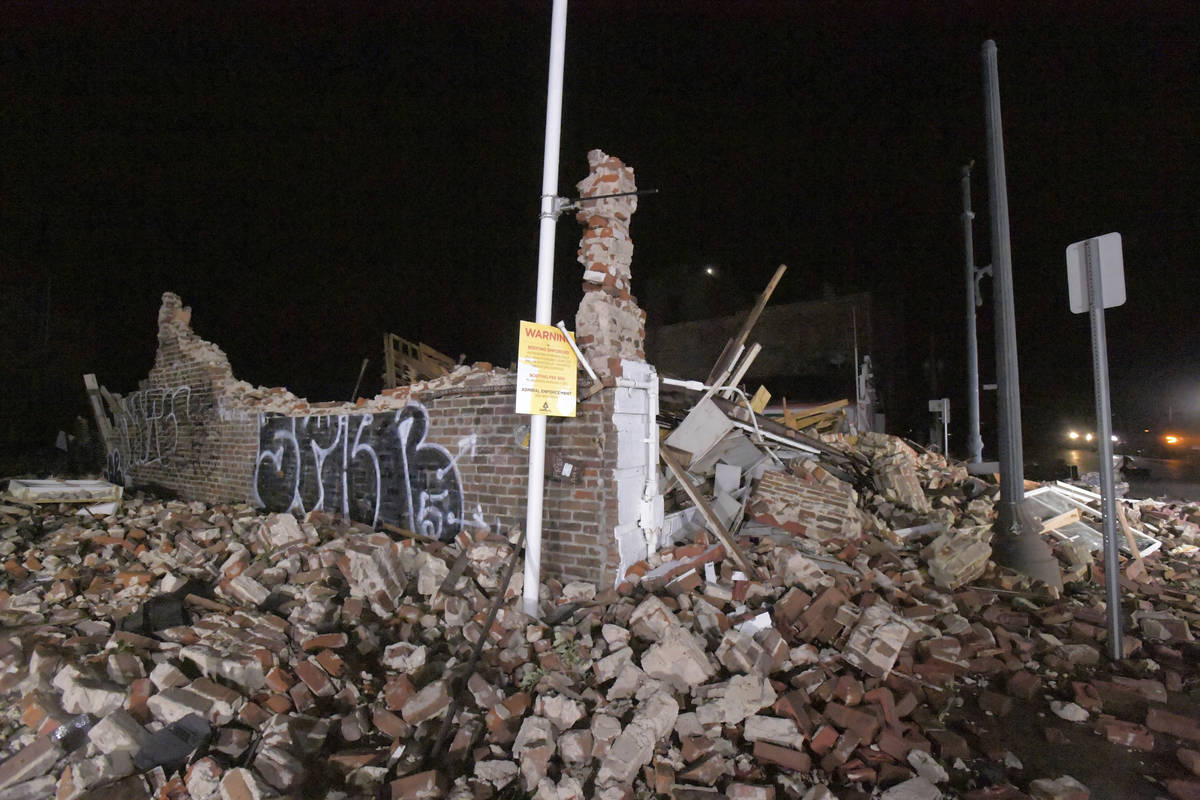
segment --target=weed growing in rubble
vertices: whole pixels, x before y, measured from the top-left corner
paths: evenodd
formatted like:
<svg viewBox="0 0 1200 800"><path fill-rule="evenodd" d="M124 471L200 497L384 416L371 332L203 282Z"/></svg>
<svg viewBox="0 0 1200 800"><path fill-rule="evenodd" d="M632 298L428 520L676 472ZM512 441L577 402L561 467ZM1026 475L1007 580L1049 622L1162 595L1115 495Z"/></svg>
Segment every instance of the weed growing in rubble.
<svg viewBox="0 0 1200 800"><path fill-rule="evenodd" d="M553 650L563 661L566 665L572 669L576 669L582 661L577 648L573 640L564 636L561 632L556 632L554 639Z"/></svg>
<svg viewBox="0 0 1200 800"><path fill-rule="evenodd" d="M960 703L958 690L956 686L950 686L943 690L946 696L946 702L943 708L937 713L936 717L939 723L944 725L947 717Z"/></svg>
<svg viewBox="0 0 1200 800"><path fill-rule="evenodd" d="M536 666L527 670L522 676L519 682L519 686L522 691L532 691L542 679L546 675L546 671L541 668Z"/></svg>

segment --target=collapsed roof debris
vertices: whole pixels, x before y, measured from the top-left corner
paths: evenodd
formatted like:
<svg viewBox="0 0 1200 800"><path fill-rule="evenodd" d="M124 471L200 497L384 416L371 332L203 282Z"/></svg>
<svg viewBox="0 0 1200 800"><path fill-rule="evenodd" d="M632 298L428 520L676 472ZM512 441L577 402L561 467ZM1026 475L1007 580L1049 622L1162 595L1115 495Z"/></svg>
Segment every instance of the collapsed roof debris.
<svg viewBox="0 0 1200 800"><path fill-rule="evenodd" d="M784 447L733 477L719 462L708 476L684 472L694 491L710 496L717 474L745 514L726 531L743 564L720 541L665 548L632 568L615 591L585 583L547 584L542 622L520 613L517 533L470 529L448 544L395 538L317 511L304 517L133 496L109 516L79 518L68 505L10 503L0 510L5 589L1 592L0 689L9 700L0 796L79 798L453 797L626 798L650 792L677 798L865 797L876 786L888 797L1075 797L1087 775L1031 774L1021 764L1031 756L997 744L998 717L1042 713L1046 736L1064 736L1054 721L1096 732L1113 745L1160 757L1145 769L1175 797L1195 797L1200 723L1178 705L1196 685L1199 509L1146 502L1127 504L1130 521L1163 544L1121 581L1130 600L1125 663L1102 664L1103 598L1088 551L1048 533L1065 568L1087 561L1063 597L987 560L988 524L996 487L893 437L825 434L817 448Z"/></svg>

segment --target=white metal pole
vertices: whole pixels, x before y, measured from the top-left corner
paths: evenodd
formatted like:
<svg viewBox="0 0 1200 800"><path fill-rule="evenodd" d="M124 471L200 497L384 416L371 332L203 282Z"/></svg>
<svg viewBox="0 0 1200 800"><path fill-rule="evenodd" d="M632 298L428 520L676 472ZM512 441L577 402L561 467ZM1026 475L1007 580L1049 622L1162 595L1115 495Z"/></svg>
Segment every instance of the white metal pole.
<svg viewBox="0 0 1200 800"><path fill-rule="evenodd" d="M559 211L557 199L563 79L565 54L567 0L553 0L542 185L539 220L539 255L535 323L551 325L551 311L556 223ZM533 414L530 433L526 529L526 550L524 562L523 607L526 614L538 617L545 458L546 416Z"/></svg>

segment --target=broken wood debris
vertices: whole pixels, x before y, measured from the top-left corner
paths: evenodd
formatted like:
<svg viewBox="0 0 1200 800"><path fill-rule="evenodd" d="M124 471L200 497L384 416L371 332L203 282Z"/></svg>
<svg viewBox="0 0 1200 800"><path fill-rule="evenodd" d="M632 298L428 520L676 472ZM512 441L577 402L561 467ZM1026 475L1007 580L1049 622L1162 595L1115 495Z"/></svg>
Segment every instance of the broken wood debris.
<svg viewBox="0 0 1200 800"><path fill-rule="evenodd" d="M447 375L454 370L458 362L427 344L408 341L395 334L388 333L384 335L384 358L383 385L384 389L392 389L409 385L422 380L431 380Z"/></svg>

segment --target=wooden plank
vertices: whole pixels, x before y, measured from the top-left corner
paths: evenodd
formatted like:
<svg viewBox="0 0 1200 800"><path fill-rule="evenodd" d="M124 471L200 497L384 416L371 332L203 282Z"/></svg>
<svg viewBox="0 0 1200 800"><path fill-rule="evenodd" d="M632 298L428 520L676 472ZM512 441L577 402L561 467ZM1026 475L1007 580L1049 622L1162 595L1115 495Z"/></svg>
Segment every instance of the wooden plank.
<svg viewBox="0 0 1200 800"><path fill-rule="evenodd" d="M781 264L748 316L736 337L728 342L705 382L710 387L718 378L732 369L732 363L737 357L737 353L743 346L787 268L786 265Z"/></svg>
<svg viewBox="0 0 1200 800"><path fill-rule="evenodd" d="M1144 567L1144 563L1138 546L1134 537L1133 532L1127 520L1124 505L1118 502L1116 505L1119 525L1124 535L1131 554L1136 561L1138 565L1142 567L1142 574L1145 574Z"/></svg>
<svg viewBox="0 0 1200 800"><path fill-rule="evenodd" d="M848 406L848 400L843 399L805 409L798 414L787 408L786 399L783 404L783 413L778 417L768 417L778 421L780 417L786 426L797 431L814 426L824 425L831 428L844 413L844 409Z"/></svg>
<svg viewBox="0 0 1200 800"><path fill-rule="evenodd" d="M409 530L389 523L384 522L380 526L384 529L397 534L403 537L426 543L441 544L439 540Z"/></svg>
<svg viewBox="0 0 1200 800"><path fill-rule="evenodd" d="M751 407L754 412L761 414L770 400L771 395L765 386L760 385L758 389L751 398Z"/></svg>
<svg viewBox="0 0 1200 800"><path fill-rule="evenodd" d="M811 427L821 427L827 423L831 423L841 417L843 412L840 411L806 416L796 419L797 430L800 430Z"/></svg>
<svg viewBox="0 0 1200 800"><path fill-rule="evenodd" d="M737 545L732 536L724 527L708 502L696 489L679 462L665 448L659 451L661 458L678 480L684 490L706 520L708 528L725 547L727 552L747 575L757 580L762 580L762 576L746 557Z"/></svg>
<svg viewBox="0 0 1200 800"><path fill-rule="evenodd" d="M113 430L110 422L104 410L101 398L101 389L94 374L84 374L84 382L100 436L105 447L106 454L111 449Z"/></svg>
<svg viewBox="0 0 1200 800"><path fill-rule="evenodd" d="M842 399L820 405L802 409L798 409L797 412L805 417L822 415L839 410L848 406L848 399Z"/></svg>
<svg viewBox="0 0 1200 800"><path fill-rule="evenodd" d="M760 344L756 342L749 348L732 376L726 383L729 388L723 390L721 395L727 398L732 398L734 394L733 388L738 386L751 365L760 353L762 348Z"/></svg>
<svg viewBox="0 0 1200 800"><path fill-rule="evenodd" d="M786 398L784 398L782 402L783 414L783 423L789 428L793 430L798 430L796 418L790 412L787 405Z"/></svg>
<svg viewBox="0 0 1200 800"><path fill-rule="evenodd" d="M439 593L443 595L458 595L454 588L463 575L469 560L469 548L464 548L451 567L447 575L439 587Z"/></svg>
<svg viewBox="0 0 1200 800"><path fill-rule="evenodd" d="M1079 521L1081 517L1081 512L1077 507L1068 511L1053 517L1047 519L1042 522L1041 532L1045 533L1057 530L1062 527L1068 524Z"/></svg>

